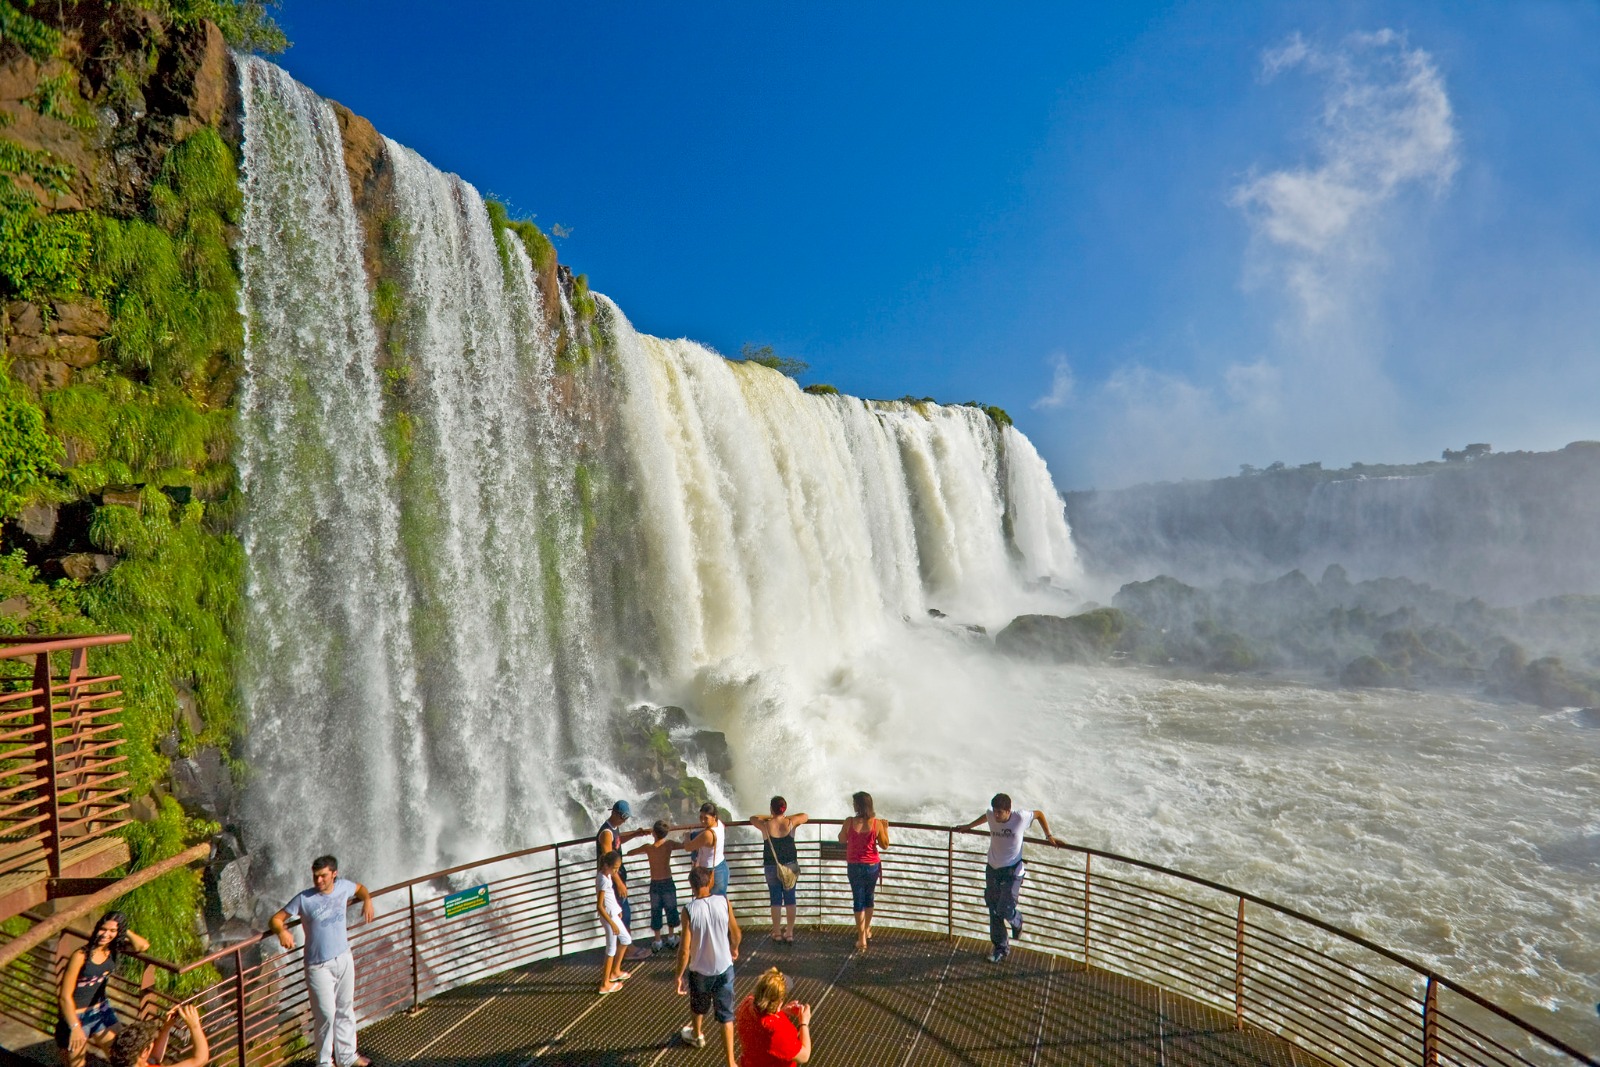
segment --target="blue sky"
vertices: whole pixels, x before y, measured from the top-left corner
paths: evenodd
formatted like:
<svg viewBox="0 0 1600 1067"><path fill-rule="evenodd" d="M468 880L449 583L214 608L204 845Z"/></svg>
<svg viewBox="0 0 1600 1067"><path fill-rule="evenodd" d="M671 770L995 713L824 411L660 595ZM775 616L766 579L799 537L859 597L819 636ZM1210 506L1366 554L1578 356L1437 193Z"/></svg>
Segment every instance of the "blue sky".
<svg viewBox="0 0 1600 1067"><path fill-rule="evenodd" d="M285 0L279 16L295 45L278 60L302 81L539 223L570 228L559 253L649 333L696 338L729 355L751 341L810 362L805 377L859 395L999 403L1037 443L1063 489L1232 473L1241 464L1419 460L1472 441L1543 450L1600 432L1600 5L1589 3L872 4L541 4L495 0L450 6L388 0Z"/></svg>

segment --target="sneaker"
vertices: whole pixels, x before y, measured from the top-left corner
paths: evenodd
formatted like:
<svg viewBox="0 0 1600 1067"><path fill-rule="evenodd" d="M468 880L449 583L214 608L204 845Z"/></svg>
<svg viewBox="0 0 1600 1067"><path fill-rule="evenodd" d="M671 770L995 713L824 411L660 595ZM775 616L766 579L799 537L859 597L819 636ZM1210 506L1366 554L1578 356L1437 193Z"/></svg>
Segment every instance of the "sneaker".
<svg viewBox="0 0 1600 1067"><path fill-rule="evenodd" d="M1020 911L1015 913L1010 923L1011 929L1011 935L1013 939L1017 939L1021 937L1023 932L1023 917Z"/></svg>
<svg viewBox="0 0 1600 1067"><path fill-rule="evenodd" d="M695 1048L704 1048L706 1041L703 1034L696 1035L692 1024L683 1027L680 1031L679 1036L685 1044Z"/></svg>
<svg viewBox="0 0 1600 1067"><path fill-rule="evenodd" d="M680 944L680 939L678 935L670 935L666 940L666 946L670 949L677 949Z"/></svg>
<svg viewBox="0 0 1600 1067"><path fill-rule="evenodd" d="M997 964L1001 962L1006 958L1007 954L1005 950L996 948L988 957L988 963Z"/></svg>
<svg viewBox="0 0 1600 1067"><path fill-rule="evenodd" d="M662 940L658 938L653 940L650 946L650 951L654 954L660 953L665 946Z"/></svg>

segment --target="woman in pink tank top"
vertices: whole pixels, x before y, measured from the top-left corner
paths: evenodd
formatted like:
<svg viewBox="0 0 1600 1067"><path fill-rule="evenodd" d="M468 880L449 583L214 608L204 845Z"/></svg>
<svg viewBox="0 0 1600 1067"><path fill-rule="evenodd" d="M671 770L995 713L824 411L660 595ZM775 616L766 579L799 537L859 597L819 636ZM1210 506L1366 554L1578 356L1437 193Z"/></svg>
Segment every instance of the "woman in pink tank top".
<svg viewBox="0 0 1600 1067"><path fill-rule="evenodd" d="M877 884L881 879L880 849L887 849L890 844L887 823L875 816L873 800L868 792L856 792L852 798L856 814L843 823L837 839L846 845L847 868L852 894L857 933L856 952L864 952L871 935L870 928Z"/></svg>

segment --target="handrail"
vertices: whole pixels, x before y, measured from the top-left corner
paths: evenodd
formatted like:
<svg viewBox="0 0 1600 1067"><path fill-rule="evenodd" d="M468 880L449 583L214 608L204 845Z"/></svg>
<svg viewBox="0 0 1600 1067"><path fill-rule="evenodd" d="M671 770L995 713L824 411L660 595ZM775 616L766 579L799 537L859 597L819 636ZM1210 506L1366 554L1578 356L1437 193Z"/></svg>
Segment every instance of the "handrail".
<svg viewBox="0 0 1600 1067"><path fill-rule="evenodd" d="M1036 882L1028 898L1037 911L1029 946L1201 998L1245 1026L1262 1026L1331 1063L1362 1067L1411 1067L1420 1039L1425 1067L1457 1062L1475 1067L1537 1067L1554 1061L1600 1067L1600 1061L1470 990L1381 945L1291 908L1217 882L1107 850L1030 838ZM358 990L358 1009L368 1021L419 1003L439 992L528 961L588 948L597 942L592 898L569 873L593 864L593 839L585 837L520 849L386 885L371 892L375 899L400 895L400 902L351 932L367 985ZM149 977L159 969L180 976L212 963L223 968L223 981L189 997L230 1036L215 1050L219 1060L234 1048L242 1065L271 1067L282 1061L303 1025L305 988L293 953L261 957L262 932L182 966L139 954ZM977 893L983 851L954 844L988 839L983 831L921 823L894 823L905 834L885 857L901 871L879 890L879 921L980 938L988 928ZM820 865L807 879L813 922L843 921L842 874L808 833L798 844ZM440 902L452 886L421 900L420 885L471 872L492 890L494 906L467 919L445 918ZM743 835L733 835L725 850L735 872L734 907L756 911L766 894L749 873L760 870L760 845ZM1494 1024L1440 1005L1444 990L1500 1021ZM548 856L555 861L491 876L488 868ZM1226 906L1176 891L1180 884L1229 898ZM1295 925L1247 917L1247 904ZM1337 945L1367 953L1383 966L1360 963ZM838 819L812 819L817 830L842 825ZM1301 925L1319 935L1303 942L1292 932ZM1500 1022L1522 1036L1507 1045ZM1084 857L1082 869L1059 861L1068 855ZM1412 977L1383 972L1391 964ZM1534 1059L1516 1049L1529 1042ZM945 899L930 908L933 890Z"/></svg>
<svg viewBox="0 0 1600 1067"><path fill-rule="evenodd" d="M132 640L129 634L104 634L102 635L62 636L10 635L0 636L0 659L14 658L126 643Z"/></svg>

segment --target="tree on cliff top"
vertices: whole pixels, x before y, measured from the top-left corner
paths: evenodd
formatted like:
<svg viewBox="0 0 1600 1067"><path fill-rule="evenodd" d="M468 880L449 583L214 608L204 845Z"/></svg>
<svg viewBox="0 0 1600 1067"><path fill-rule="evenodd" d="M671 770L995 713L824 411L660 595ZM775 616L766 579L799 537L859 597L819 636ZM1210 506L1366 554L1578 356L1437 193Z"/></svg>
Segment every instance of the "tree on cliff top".
<svg viewBox="0 0 1600 1067"><path fill-rule="evenodd" d="M772 345L757 346L752 343L745 343L741 349L741 357L739 361L757 364L775 370L792 378L796 378L809 368L809 364L805 361L777 354Z"/></svg>

